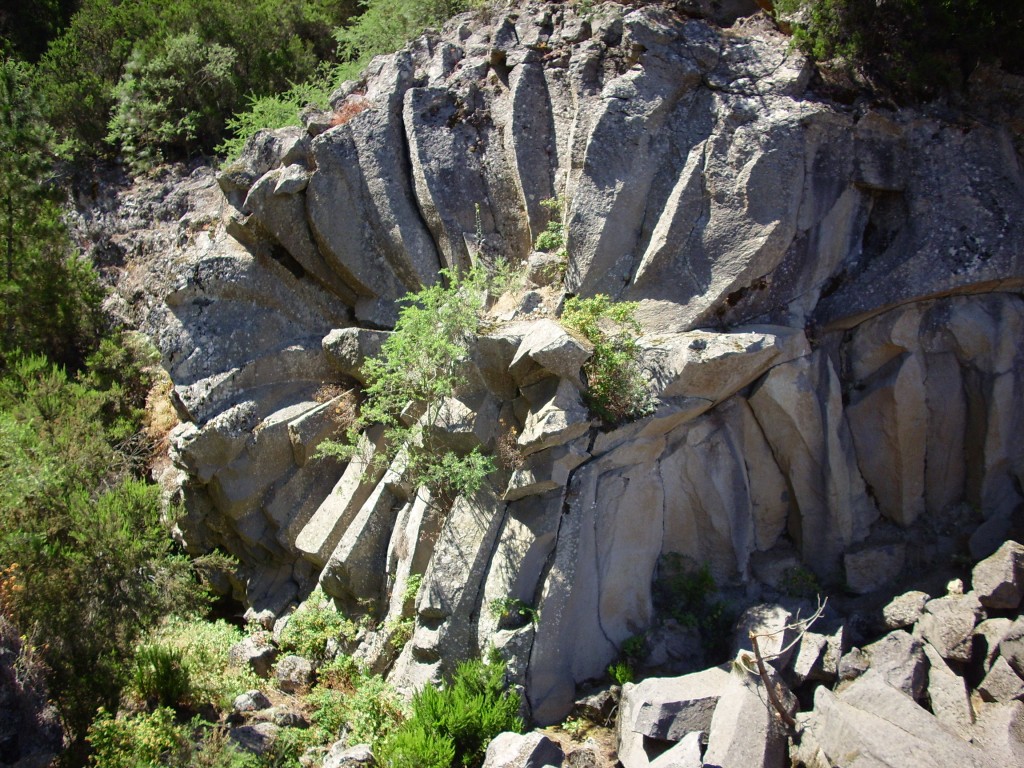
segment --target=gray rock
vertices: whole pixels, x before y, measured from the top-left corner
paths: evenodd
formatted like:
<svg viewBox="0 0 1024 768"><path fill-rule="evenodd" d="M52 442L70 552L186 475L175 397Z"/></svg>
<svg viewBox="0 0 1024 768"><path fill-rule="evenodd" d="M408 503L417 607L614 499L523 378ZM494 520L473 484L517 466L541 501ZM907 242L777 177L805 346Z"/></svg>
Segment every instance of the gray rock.
<svg viewBox="0 0 1024 768"><path fill-rule="evenodd" d="M487 768L542 768L546 766L561 766L564 758L564 753L560 746L545 735L535 731L525 734L506 732L498 735L488 745L483 766Z"/></svg>
<svg viewBox="0 0 1024 768"><path fill-rule="evenodd" d="M621 687L615 685L591 695L580 699L575 702L573 711L591 722L599 724L610 724L618 711L622 692Z"/></svg>
<svg viewBox="0 0 1024 768"><path fill-rule="evenodd" d="M997 657L977 689L984 700L1004 703L1016 700L1024 699L1024 682L1007 661L1002 657Z"/></svg>
<svg viewBox="0 0 1024 768"><path fill-rule="evenodd" d="M792 655L787 670L789 678L795 686L799 686L809 679L822 679L827 681L829 676L824 672L822 658L828 646L828 637L808 631L803 633Z"/></svg>
<svg viewBox="0 0 1024 768"><path fill-rule="evenodd" d="M1024 764L1024 702L1014 701L1004 704L990 704L983 707L971 732L972 741L985 750L993 765L1008 766Z"/></svg>
<svg viewBox="0 0 1024 768"><path fill-rule="evenodd" d="M362 744L349 747L345 741L343 740L334 743L323 761L322 768L367 768L374 765L374 757L370 745Z"/></svg>
<svg viewBox="0 0 1024 768"><path fill-rule="evenodd" d="M938 720L966 740L970 738L971 727L974 722L974 714L970 696L964 679L952 671L935 649L925 643L924 650L929 663L927 686L927 694L931 710Z"/></svg>
<svg viewBox="0 0 1024 768"><path fill-rule="evenodd" d="M322 343L324 351L329 361L344 375L350 376L365 385L366 380L362 373L362 367L367 359L380 357L382 346L389 332L362 328L342 328L333 330L323 338Z"/></svg>
<svg viewBox="0 0 1024 768"><path fill-rule="evenodd" d="M567 380L561 379L552 398L529 413L517 441L520 450L526 455L548 448L564 444L586 433L590 428L592 422L588 411L581 399L579 390Z"/></svg>
<svg viewBox="0 0 1024 768"><path fill-rule="evenodd" d="M860 677L868 671L870 667L870 658L865 652L858 648L853 648L849 652L842 655L839 662L838 669L838 676L840 680L847 681L853 680Z"/></svg>
<svg viewBox="0 0 1024 768"><path fill-rule="evenodd" d="M1012 610L1018 607L1024 594L1024 546L1014 541L1007 541L992 555L975 565L972 574L972 588L981 603L988 608L1000 610Z"/></svg>
<svg viewBox="0 0 1024 768"><path fill-rule="evenodd" d="M717 402L725 399L756 379L770 368L810 353L804 333L787 327L760 327L740 328L730 333L716 333L697 331L680 334L659 334L643 337L640 341L643 351L643 363L656 394L661 397L687 396L701 398Z"/></svg>
<svg viewBox="0 0 1024 768"><path fill-rule="evenodd" d="M656 739L666 741L678 741L693 731L708 731L719 699L730 686L730 674L722 668L712 668L677 678L650 678L636 685L627 683L623 688L617 730L619 760L625 768L647 767L650 761L645 748L645 739Z"/></svg>
<svg viewBox="0 0 1024 768"><path fill-rule="evenodd" d="M780 604L763 604L747 608L737 620L733 640L733 652L752 649L750 634L757 635L760 654L765 661L778 669L784 669L789 661L793 653L792 645L797 636L797 629L788 626L794 622L794 615Z"/></svg>
<svg viewBox="0 0 1024 768"><path fill-rule="evenodd" d="M1009 631L1013 623L1010 619L1000 617L984 620L975 627L974 633L972 658L981 668L983 672L987 672L999 653L999 643Z"/></svg>
<svg viewBox="0 0 1024 768"><path fill-rule="evenodd" d="M799 540L808 543L800 549L803 559L819 576L838 573L840 556L850 545L866 537L868 528L878 515L867 496L863 481L857 469L852 442L843 414L839 380L827 356L818 352L772 368L750 396L750 405L794 496L793 500L801 511Z"/></svg>
<svg viewBox="0 0 1024 768"><path fill-rule="evenodd" d="M936 717L918 705L911 698L889 685L878 675L869 673L856 681L837 696L823 686L816 689L813 714L801 720L804 730L811 734L829 765L849 764L849 755L857 755L855 765L888 766L895 768L927 768L937 765L973 766L977 768L991 764L984 753L943 728Z"/></svg>
<svg viewBox="0 0 1024 768"><path fill-rule="evenodd" d="M231 647L228 652L228 656L230 663L236 666L248 666L258 677L268 678L278 654L277 650L263 634L249 636Z"/></svg>
<svg viewBox="0 0 1024 768"><path fill-rule="evenodd" d="M863 651L869 658L871 671L878 674L889 684L916 700L922 697L928 677L928 663L922 643L903 630L895 630L878 641L864 647Z"/></svg>
<svg viewBox="0 0 1024 768"><path fill-rule="evenodd" d="M270 751L278 737L280 729L274 723L262 722L230 729L228 737L244 751L257 755L264 755Z"/></svg>
<svg viewBox="0 0 1024 768"><path fill-rule="evenodd" d="M786 730L773 706L767 703L769 694L761 677L734 665L729 681L717 705L710 725L707 749L703 758L705 765L729 766L750 766L754 768L784 768L787 764L788 739ZM775 693L790 717L795 713L797 706L796 699L774 671L769 673L769 682L775 689Z"/></svg>
<svg viewBox="0 0 1024 768"><path fill-rule="evenodd" d="M544 319L531 323L509 367L509 371L517 381L523 382L527 381L527 372L531 365L538 366L549 373L569 381L581 388L580 368L594 354L591 345L570 334L557 321Z"/></svg>
<svg viewBox="0 0 1024 768"><path fill-rule="evenodd" d="M883 608L883 618L887 629L899 629L913 625L920 618L926 603L930 598L929 594L919 591L911 591L895 598Z"/></svg>
<svg viewBox="0 0 1024 768"><path fill-rule="evenodd" d="M856 594L865 594L882 589L894 582L903 569L905 561L905 548L903 544L885 544L858 549L844 555L843 559L846 583L849 589Z"/></svg>
<svg viewBox="0 0 1024 768"><path fill-rule="evenodd" d="M973 630L979 619L984 618L984 613L980 603L973 594L951 595L928 601L915 630L938 651L945 660L965 663L971 660Z"/></svg>
<svg viewBox="0 0 1024 768"><path fill-rule="evenodd" d="M234 712L252 712L262 710L271 707L271 702L260 690L251 690L237 696L234 700L232 707Z"/></svg>
<svg viewBox="0 0 1024 768"><path fill-rule="evenodd" d="M706 736L703 731L694 731L683 737L679 742L657 757L650 764L650 768L700 768L704 765L702 758Z"/></svg>
<svg viewBox="0 0 1024 768"><path fill-rule="evenodd" d="M279 689L287 693L300 693L306 691L312 684L314 677L314 670L310 661L300 656L288 655L278 661L276 669L276 678Z"/></svg>

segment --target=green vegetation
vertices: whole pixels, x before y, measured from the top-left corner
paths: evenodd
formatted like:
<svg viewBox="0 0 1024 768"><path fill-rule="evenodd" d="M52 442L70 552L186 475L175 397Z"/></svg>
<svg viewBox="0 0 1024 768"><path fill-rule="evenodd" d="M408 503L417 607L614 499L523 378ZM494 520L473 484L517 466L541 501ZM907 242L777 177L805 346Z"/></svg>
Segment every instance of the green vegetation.
<svg viewBox="0 0 1024 768"><path fill-rule="evenodd" d="M489 609L493 617L497 619L504 624L508 623L510 627L524 626L527 622L536 624L539 620L539 611L518 598L506 597L492 600L489 605Z"/></svg>
<svg viewBox="0 0 1024 768"><path fill-rule="evenodd" d="M616 684L621 686L634 681L635 677L635 673L631 664L623 660L615 662L608 667L608 673L611 678Z"/></svg>
<svg viewBox="0 0 1024 768"><path fill-rule="evenodd" d="M910 99L928 98L961 89L972 71L981 62L998 63L1014 72L1024 72L1024 5L997 0L891 0L882 4L871 0L777 0L776 9L783 14L797 13L800 20L794 28L794 39L798 46L818 60L841 59L898 97Z"/></svg>
<svg viewBox="0 0 1024 768"><path fill-rule="evenodd" d="M320 61L333 55L333 31L356 11L355 3L324 0L258 0L243 4L214 0L138 0L129 4L113 0L84 0L67 27L51 43L37 66L37 79L47 102L48 117L76 153L101 154L106 136L126 144L126 151L142 149L170 157L211 150L222 136L225 118L242 105L245 95L268 96L314 76Z"/></svg>
<svg viewBox="0 0 1024 768"><path fill-rule="evenodd" d="M3 260L0 269L0 367L7 356L18 353L45 354L58 363L79 367L100 338L102 322L99 311L102 294L91 267L75 254L61 217L60 195L51 183L54 134L44 122L28 66L11 59L0 59L0 240Z"/></svg>
<svg viewBox="0 0 1024 768"><path fill-rule="evenodd" d="M401 452L405 478L414 486L426 486L438 497L449 499L477 492L496 465L477 448L464 455L447 448L438 432L429 426L437 423L446 399L459 392L465 383L470 344L479 327L479 318L487 290L487 278L482 268L475 267L464 275L442 270L440 282L405 297L394 332L387 337L380 356L366 361L362 371L368 383L358 419L349 432L349 442L323 441L319 452L350 458L357 452L359 432L375 424L384 424L386 448L369 459L380 469L388 468ZM404 415L412 411L423 415L410 425Z"/></svg>
<svg viewBox="0 0 1024 768"><path fill-rule="evenodd" d="M185 695L178 698L177 703L195 711L208 706L226 710L237 695L260 686L260 679L247 668L230 665L228 655L229 649L244 638L242 631L221 620L212 622L197 618L170 617L153 630L140 650L155 647L178 660L182 675L187 681L188 686ZM152 698L140 687L137 677L126 693L144 700Z"/></svg>
<svg viewBox="0 0 1024 768"><path fill-rule="evenodd" d="M658 576L654 583L652 591L656 607L662 615L671 617L682 625L692 627L699 631L706 657L705 663L720 663L729 655L732 627L736 617L734 610L717 596L717 587L707 564L698 567L676 552L661 557Z"/></svg>
<svg viewBox="0 0 1024 768"><path fill-rule="evenodd" d="M562 201L557 198L542 200L540 204L548 210L552 217L548 223L545 230L538 235L535 244L535 250L554 253L563 251L565 244L564 226L561 219L562 211Z"/></svg>
<svg viewBox="0 0 1024 768"><path fill-rule="evenodd" d="M593 356L583 365L587 380L586 398L593 412L611 425L643 417L653 411L654 403L640 367L640 350L637 340L641 330L635 316L637 304L632 302L614 302L607 296L599 294L593 297L584 299L573 297L567 300L560 320L564 326L581 334L594 348Z"/></svg>
<svg viewBox="0 0 1024 768"><path fill-rule="evenodd" d="M298 655L308 659L315 664L322 664L328 660L328 645L331 640L338 641L342 639L351 640L356 636L357 626L337 610L333 602L318 588L310 596L290 617L281 635L280 647L283 652Z"/></svg>
<svg viewBox="0 0 1024 768"><path fill-rule="evenodd" d="M521 732L524 725L518 714L520 704L518 696L507 689L504 678L504 665L493 660L489 663L474 659L460 664L449 686L439 689L428 686L414 696L409 717L388 737L374 746L377 764L385 768L450 768L454 766L476 766L481 763L488 743L503 730Z"/></svg>

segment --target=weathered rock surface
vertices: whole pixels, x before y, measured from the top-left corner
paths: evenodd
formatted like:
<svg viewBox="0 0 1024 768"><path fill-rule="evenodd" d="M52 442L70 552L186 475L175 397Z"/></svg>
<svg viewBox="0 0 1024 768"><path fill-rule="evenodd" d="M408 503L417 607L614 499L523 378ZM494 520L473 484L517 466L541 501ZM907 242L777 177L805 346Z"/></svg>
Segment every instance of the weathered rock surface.
<svg viewBox="0 0 1024 768"><path fill-rule="evenodd" d="M80 228L98 260L125 265L112 307L151 336L171 377L180 425L170 434L173 495L187 510L178 527L189 552L227 551L242 564L221 586L255 610L281 616L319 583L351 611L416 621L413 636L395 663L384 651L369 654L406 689L422 683L493 642L508 657L538 722L553 723L570 711L578 683L603 675L625 641L656 623L650 585L660 559L671 554L706 564L718 583L748 584L754 559L779 547L823 579L867 593L914 564L920 531L937 531L962 505L979 510L988 555L1006 539L1024 495L1024 346L1024 178L1012 120L988 99L984 117L834 104L812 89L812 68L761 13L743 17L736 3L684 3L740 20L728 31L665 7L600 6L585 20L572 5L523 4L489 22L467 15L372 63L358 85L359 113L313 138L300 128L259 134L220 179L204 168L175 184L153 179L121 193L82 201ZM455 444L494 447L502 418L527 461L482 498L426 507L394 471L376 478L314 452L329 430L325 394L352 383L394 323L401 295L437 281L439 268L526 259L552 216L540 201L561 197L568 255L564 283L543 290L638 301L653 414L615 429L596 423L579 390L587 346L521 302L508 324L498 319L473 346L470 391L452 395L464 407L440 428ZM952 665L967 664L982 605L1003 611L1019 579L994 562L978 570L974 595L928 601L918 634ZM540 612L522 627L489 618L491 602L512 597ZM403 586L417 573L425 578L415 609L400 605ZM860 729L860 716L829 700L831 716Z"/></svg>

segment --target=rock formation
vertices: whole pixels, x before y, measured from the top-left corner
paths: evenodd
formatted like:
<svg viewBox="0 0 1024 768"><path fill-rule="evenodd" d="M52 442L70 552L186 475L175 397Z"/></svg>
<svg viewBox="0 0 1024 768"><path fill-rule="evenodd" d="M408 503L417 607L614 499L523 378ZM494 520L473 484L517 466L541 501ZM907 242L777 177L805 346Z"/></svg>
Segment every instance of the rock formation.
<svg viewBox="0 0 1024 768"><path fill-rule="evenodd" d="M908 565L927 566L928 551L914 545L955 518L982 525L975 544L987 555L1000 544L1022 499L1024 208L1019 146L998 109L1017 110L1020 100L955 114L834 103L813 90L813 69L761 13L725 28L660 7L601 6L585 17L568 5L530 3L489 19L465 15L370 65L362 81L345 84L331 99L339 119L259 135L217 181L202 169L155 206L157 223L133 228L160 193L114 201L106 215L120 220L119 247L137 262L121 285L125 313L133 312L161 349L182 421L170 440L186 515L180 530L190 550L226 549L243 563L233 589L254 610L283 614L318 584L350 610L372 613L386 634L403 617L416 619L412 638L394 660L383 637L368 637L360 652L401 686L419 685L493 644L506 656L538 723L558 722L571 708L579 682L602 676L625 640L658 624L650 587L667 555L707 564L719 584L770 581L779 563L802 564L822 578L865 593L883 586ZM503 323L498 317L474 347L474 388L449 404L473 422L460 437L493 451L501 423L515 435L526 460L509 481L446 507L401 483L396 469L376 474L314 454L317 443L337 429L339 392L358 383L361 366L395 322L397 298L473 261L523 263L552 215L541 200L561 199L567 240L564 291L639 302L645 368L658 409L639 421L609 429L592 418L580 400L580 366L588 353L555 323L555 288L527 295ZM510 622L489 608L508 598L536 609L537 621ZM423 576L415 603L402 599L413 574ZM1011 95L1024 89L1009 77L990 73ZM842 718L849 701L838 700L823 716ZM928 603L921 624L945 608Z"/></svg>

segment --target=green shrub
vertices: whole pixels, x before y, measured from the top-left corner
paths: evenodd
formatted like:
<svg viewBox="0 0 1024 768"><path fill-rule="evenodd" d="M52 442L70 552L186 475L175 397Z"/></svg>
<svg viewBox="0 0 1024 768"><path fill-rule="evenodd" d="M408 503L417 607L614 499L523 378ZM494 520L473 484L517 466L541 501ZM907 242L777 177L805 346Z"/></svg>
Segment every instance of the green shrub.
<svg viewBox="0 0 1024 768"><path fill-rule="evenodd" d="M280 646L283 652L299 655L318 665L328 661L328 644L330 640L353 639L358 631L356 625L339 612L332 601L318 588L307 599L289 618L281 635Z"/></svg>
<svg viewBox="0 0 1024 768"><path fill-rule="evenodd" d="M504 679L504 665L476 660L460 664L449 686L439 689L427 686L414 696L411 707L411 716L376 748L378 763L389 768L421 768L425 766L476 766L482 761L488 743L502 731L522 731L524 724L518 714L520 704L518 696L507 689Z"/></svg>
<svg viewBox="0 0 1024 768"><path fill-rule="evenodd" d="M262 681L246 666L234 666L229 662L228 653L230 648L244 638L242 631L222 620L212 621L195 618L169 618L152 634L150 644L164 648L178 656L189 681L189 704L195 708L212 705L222 710L229 709L234 698L245 691L260 687Z"/></svg>
<svg viewBox="0 0 1024 768"><path fill-rule="evenodd" d="M189 699L191 694L191 685L188 670L184 665L183 656L180 650L157 644L143 645L135 654L132 688L137 695L152 706L175 707Z"/></svg>
<svg viewBox="0 0 1024 768"><path fill-rule="evenodd" d="M656 606L660 613L671 617L682 625L698 629L708 663L718 663L725 660L730 650L731 630L736 617L735 609L717 597L717 586L707 564L698 567L676 552L663 555L659 563L658 576L654 583L652 591Z"/></svg>
<svg viewBox="0 0 1024 768"><path fill-rule="evenodd" d="M321 676L321 683L307 696L306 703L313 708L311 720L321 732L320 739L325 742L336 740L343 728L347 730L348 744L377 743L388 737L405 717L402 701L396 692L379 676L361 673L343 675L342 682L328 674ZM341 690L331 687L340 683Z"/></svg>
<svg viewBox="0 0 1024 768"><path fill-rule="evenodd" d="M314 107L322 110L327 108L331 92L340 81L336 72L328 67L321 67L315 76L303 82L292 84L287 90L274 94L260 96L250 95L245 109L237 112L226 120L226 128L230 135L216 147L216 151L225 156L225 164L229 164L240 156L247 141L261 130L272 130L301 125L300 113L307 107Z"/></svg>
<svg viewBox="0 0 1024 768"><path fill-rule="evenodd" d="M98 768L157 768L171 764L182 765L190 748L189 729L176 723L174 710L162 706L151 712L116 718L101 709L96 719L89 728L87 739L93 750L89 764Z"/></svg>
<svg viewBox="0 0 1024 768"><path fill-rule="evenodd" d="M583 365L587 380L586 398L593 412L608 423L615 424L645 416L654 410L655 405L640 367L640 350L637 340L641 330L635 316L637 304L633 302L614 303L607 295L599 294L590 298L571 297L566 301L561 319L564 326L581 334L594 348L593 356Z"/></svg>
<svg viewBox="0 0 1024 768"><path fill-rule="evenodd" d="M145 170L166 159L166 153L189 154L214 145L221 132L225 116L233 111L236 95L234 73L236 50L203 40L193 31L183 34L136 46L124 67L124 72L113 91L115 106L110 120L107 141L120 147L130 165L137 171Z"/></svg>
<svg viewBox="0 0 1024 768"><path fill-rule="evenodd" d="M466 454L459 454L445 447L433 430L422 426L435 424L445 400L464 386L471 342L479 328L479 317L488 288L488 277L481 267L475 267L463 276L448 270L441 271L441 282L404 297L395 329L384 342L380 356L365 361L362 373L368 383L359 417L350 432L347 445L329 440L322 442L318 452L350 458L357 452L358 432L374 424L384 424L386 449L375 453L372 460L379 469L389 466L401 450L405 459L405 478L415 486L426 486L438 497L450 499L457 495L470 495L476 492L495 468L494 460L476 448ZM410 427L401 416L411 403L424 412L424 416Z"/></svg>
<svg viewBox="0 0 1024 768"><path fill-rule="evenodd" d="M550 211L552 218L548 223L545 230L538 235L535 244L535 250L549 252L561 252L565 245L564 227L561 220L562 210L562 204L560 198L551 198L541 201L541 205Z"/></svg>
<svg viewBox="0 0 1024 768"><path fill-rule="evenodd" d="M621 686L634 681L635 677L635 673L632 666L626 661L616 661L608 667L608 672L610 677L616 684Z"/></svg>

